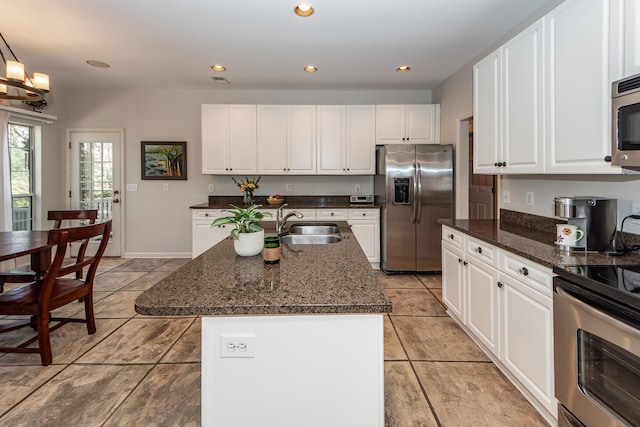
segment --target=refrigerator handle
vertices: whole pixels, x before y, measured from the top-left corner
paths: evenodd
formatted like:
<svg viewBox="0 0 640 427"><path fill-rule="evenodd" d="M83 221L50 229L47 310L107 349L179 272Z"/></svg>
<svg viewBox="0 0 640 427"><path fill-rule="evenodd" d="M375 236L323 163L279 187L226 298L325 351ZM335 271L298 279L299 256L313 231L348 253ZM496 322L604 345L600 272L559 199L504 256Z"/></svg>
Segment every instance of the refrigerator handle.
<svg viewBox="0 0 640 427"><path fill-rule="evenodd" d="M416 162L413 162L413 192L412 199L413 197L412 204L413 202L412 219L412 224L416 224L417 218L417 207L418 185L418 180Z"/></svg>
<svg viewBox="0 0 640 427"><path fill-rule="evenodd" d="M417 196L415 202L417 206L417 210L416 223L419 224L421 223L421 213L422 191L422 172L420 163L418 161L416 170L417 178Z"/></svg>

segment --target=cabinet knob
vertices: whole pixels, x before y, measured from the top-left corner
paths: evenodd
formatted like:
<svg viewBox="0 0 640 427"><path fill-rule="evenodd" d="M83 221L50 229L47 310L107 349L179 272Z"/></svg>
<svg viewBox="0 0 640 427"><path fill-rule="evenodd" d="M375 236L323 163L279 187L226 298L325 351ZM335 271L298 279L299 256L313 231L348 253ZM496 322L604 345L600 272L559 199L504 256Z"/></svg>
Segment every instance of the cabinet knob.
<svg viewBox="0 0 640 427"><path fill-rule="evenodd" d="M209 213L205 213L205 215L203 216L208 217L209 215Z"/></svg>
<svg viewBox="0 0 640 427"><path fill-rule="evenodd" d="M604 161L606 162L610 162L612 161L612 157L608 155L604 157Z"/></svg>
<svg viewBox="0 0 640 427"><path fill-rule="evenodd" d="M524 276L528 276L529 273L527 268L526 267L522 267L522 268L518 270L518 273L524 275Z"/></svg>
<svg viewBox="0 0 640 427"><path fill-rule="evenodd" d="M482 249L481 247L477 247L475 250L475 252L480 253L478 254L482 254Z"/></svg>
<svg viewBox="0 0 640 427"><path fill-rule="evenodd" d="M458 262L461 263L462 263L463 260L460 258L458 258Z"/></svg>
<svg viewBox="0 0 640 427"><path fill-rule="evenodd" d="M350 168L347 168L347 171L350 171Z"/></svg>
<svg viewBox="0 0 640 427"><path fill-rule="evenodd" d="M226 168L225 167L225 171L228 171L230 169Z"/></svg>
<svg viewBox="0 0 640 427"><path fill-rule="evenodd" d="M506 161L505 163L504 161L502 164L503 167L506 167L507 165Z"/></svg>
<svg viewBox="0 0 640 427"><path fill-rule="evenodd" d="M497 162L495 162L494 165L495 167L499 167L501 165Z"/></svg>
<svg viewBox="0 0 640 427"><path fill-rule="evenodd" d="M334 216L334 212L332 212L331 211L330 216Z"/></svg>
<svg viewBox="0 0 640 427"><path fill-rule="evenodd" d="M503 283L501 282L497 282L497 286L500 288L504 287L503 286Z"/></svg>
<svg viewBox="0 0 640 427"><path fill-rule="evenodd" d="M362 216L366 216L366 213L362 213Z"/></svg>
<svg viewBox="0 0 640 427"><path fill-rule="evenodd" d="M454 239L454 235L453 234L449 234L448 236L450 239Z"/></svg>
<svg viewBox="0 0 640 427"><path fill-rule="evenodd" d="M463 265L466 266L468 265L468 262L464 261L463 260Z"/></svg>

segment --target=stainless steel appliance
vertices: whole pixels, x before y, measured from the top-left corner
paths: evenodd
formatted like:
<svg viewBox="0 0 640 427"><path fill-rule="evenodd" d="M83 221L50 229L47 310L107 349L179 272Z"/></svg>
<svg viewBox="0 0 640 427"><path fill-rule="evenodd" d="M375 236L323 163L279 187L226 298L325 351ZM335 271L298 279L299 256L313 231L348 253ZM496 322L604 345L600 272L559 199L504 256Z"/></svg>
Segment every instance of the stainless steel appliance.
<svg viewBox="0 0 640 427"><path fill-rule="evenodd" d="M580 239L571 249L599 252L603 252L613 250L614 238L616 234L617 224L617 200L590 196L575 196L573 197L556 197L554 200L556 216L567 219L568 223L576 226L585 233L584 238Z"/></svg>
<svg viewBox="0 0 640 427"><path fill-rule="evenodd" d="M424 272L441 270L441 228L437 221L441 218L453 218L453 145L386 145L377 148L377 174L375 178L375 188L376 200L381 206L381 268L388 272Z"/></svg>
<svg viewBox="0 0 640 427"><path fill-rule="evenodd" d="M577 266L555 267L553 271L559 275L554 278L554 305L555 395L559 402L558 427L576 426L591 427L640 426L640 265L627 266Z"/></svg>
<svg viewBox="0 0 640 427"><path fill-rule="evenodd" d="M619 166L636 168L640 167L640 74L612 83L612 163Z"/></svg>

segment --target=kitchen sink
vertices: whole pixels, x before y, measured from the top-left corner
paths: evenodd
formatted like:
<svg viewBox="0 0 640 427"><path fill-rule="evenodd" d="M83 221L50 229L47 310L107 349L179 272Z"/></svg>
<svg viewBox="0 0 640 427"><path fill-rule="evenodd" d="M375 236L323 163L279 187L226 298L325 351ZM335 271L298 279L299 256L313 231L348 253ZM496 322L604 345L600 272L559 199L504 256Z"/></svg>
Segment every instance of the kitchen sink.
<svg viewBox="0 0 640 427"><path fill-rule="evenodd" d="M326 244L339 242L343 239L339 233L337 234L285 234L280 237L280 244Z"/></svg>
<svg viewBox="0 0 640 427"><path fill-rule="evenodd" d="M280 234L280 242L283 244L326 244L338 242L342 240L337 224L333 223L328 223L315 222L311 223L297 223L291 224L287 232Z"/></svg>
<svg viewBox="0 0 640 427"><path fill-rule="evenodd" d="M291 225L287 233L287 234L304 235L324 235L339 234L339 230L337 224L327 223L297 223Z"/></svg>

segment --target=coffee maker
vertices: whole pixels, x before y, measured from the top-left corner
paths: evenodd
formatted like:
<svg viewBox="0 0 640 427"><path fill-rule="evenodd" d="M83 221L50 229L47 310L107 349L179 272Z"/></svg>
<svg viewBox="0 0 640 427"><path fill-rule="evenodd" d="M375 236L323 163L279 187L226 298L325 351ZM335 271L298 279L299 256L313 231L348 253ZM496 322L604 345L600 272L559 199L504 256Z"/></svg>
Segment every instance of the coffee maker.
<svg viewBox="0 0 640 427"><path fill-rule="evenodd" d="M573 250L581 250L589 252L604 252L614 249L615 238L617 226L617 200L598 197L586 196L576 196L572 197L556 197L554 200L556 216L567 219L567 222L576 226L584 232L584 237L577 242L575 246L569 248Z"/></svg>

